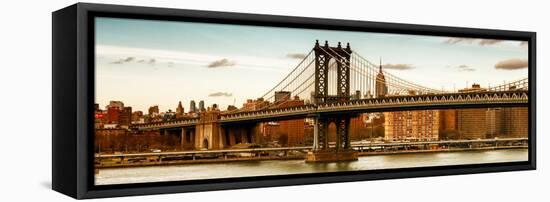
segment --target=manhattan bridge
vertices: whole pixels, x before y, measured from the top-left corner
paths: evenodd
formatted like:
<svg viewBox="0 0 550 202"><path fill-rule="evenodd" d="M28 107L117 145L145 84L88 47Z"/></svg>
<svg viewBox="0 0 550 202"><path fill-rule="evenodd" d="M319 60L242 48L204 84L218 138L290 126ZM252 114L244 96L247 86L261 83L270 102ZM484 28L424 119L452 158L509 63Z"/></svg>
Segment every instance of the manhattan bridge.
<svg viewBox="0 0 550 202"><path fill-rule="evenodd" d="M133 125L132 130L159 130L163 132L176 131L181 137L182 141L186 140L196 148L213 149L225 149L236 136L242 133L252 137L259 132L258 125L264 122L300 119L309 118L313 120L313 147L306 157L308 162L324 161L353 160L358 158L350 145L350 120L362 113L404 110L413 110L459 108L516 107L527 107L529 95L527 78L488 88L473 89L460 92L450 92L427 87L400 78L383 70L381 64L377 66L352 50L348 42L344 48L340 42L335 46L330 46L327 41L322 45L317 41L311 51L280 81L259 98L269 104L257 109L251 110L239 109L231 111L212 110L201 113L199 117L168 121ZM283 92L308 100L304 106L284 107L286 102L292 99L281 99L276 96L277 92ZM328 129L330 124L336 125L336 145L329 148Z"/></svg>

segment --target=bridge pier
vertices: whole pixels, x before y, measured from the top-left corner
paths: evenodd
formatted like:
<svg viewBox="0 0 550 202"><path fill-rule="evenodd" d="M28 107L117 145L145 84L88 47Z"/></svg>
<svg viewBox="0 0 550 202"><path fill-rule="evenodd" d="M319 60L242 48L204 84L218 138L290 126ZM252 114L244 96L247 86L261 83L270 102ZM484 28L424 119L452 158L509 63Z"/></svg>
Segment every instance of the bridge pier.
<svg viewBox="0 0 550 202"><path fill-rule="evenodd" d="M313 119L314 128L313 135L313 144L312 151L317 151L319 148L319 126L318 121L319 123L319 117L317 116L316 115Z"/></svg>
<svg viewBox="0 0 550 202"><path fill-rule="evenodd" d="M312 118L314 119L314 139L312 151L311 151L306 154L305 161L309 163L320 162L345 161L353 161L358 160L358 154L351 148L350 139L350 116L324 117L317 117ZM335 148L330 148L328 142L328 128L330 123L335 123L336 127L336 143Z"/></svg>

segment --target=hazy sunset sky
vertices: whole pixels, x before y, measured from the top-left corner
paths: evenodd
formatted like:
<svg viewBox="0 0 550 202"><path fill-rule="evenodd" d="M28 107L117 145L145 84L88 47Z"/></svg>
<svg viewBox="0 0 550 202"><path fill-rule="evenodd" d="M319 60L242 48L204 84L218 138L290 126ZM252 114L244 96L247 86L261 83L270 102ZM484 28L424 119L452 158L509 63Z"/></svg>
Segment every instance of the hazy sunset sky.
<svg viewBox="0 0 550 202"><path fill-rule="evenodd" d="M380 57L386 70L401 78L432 88L450 90L462 88L475 82L485 87L492 86L527 77L527 64L528 52L526 42L483 39L459 38L322 30L179 22L106 18L96 18L96 101L102 109L111 100L119 100L136 110L147 112L148 106L159 105L161 111L174 110L180 100L187 112L190 100L204 100L208 106L216 102L224 110L230 103L240 107L245 100L260 97L275 85L300 62L299 56L307 54L313 48L316 38L322 43L327 39L331 46L336 46L337 42L350 43L352 50L377 65Z"/></svg>

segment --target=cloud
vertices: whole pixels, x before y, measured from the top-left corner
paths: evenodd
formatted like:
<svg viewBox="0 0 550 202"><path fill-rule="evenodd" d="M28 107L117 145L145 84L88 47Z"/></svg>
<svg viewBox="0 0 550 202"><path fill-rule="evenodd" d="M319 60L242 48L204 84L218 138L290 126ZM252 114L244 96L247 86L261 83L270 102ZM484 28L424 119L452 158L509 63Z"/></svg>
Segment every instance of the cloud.
<svg viewBox="0 0 550 202"><path fill-rule="evenodd" d="M136 58L132 57L126 57L128 58L124 59L124 62L130 62L134 60Z"/></svg>
<svg viewBox="0 0 550 202"><path fill-rule="evenodd" d="M132 63L141 64L147 64L151 57L155 59L155 65L158 66L167 65L168 62L173 62L173 67L181 65L189 65L199 67L206 67L213 61L219 60L228 56L222 55L200 54L194 52L176 51L157 49L133 48L116 46L102 45L97 44L96 47L96 53L98 58L103 58L109 62L116 61L120 58L125 58L128 56L132 56L136 58ZM295 66L296 61L290 60L282 60L281 57L263 57L244 55L232 55L230 61L236 61L234 68L244 69L248 70L268 72L287 73L287 69L281 67L288 67Z"/></svg>
<svg viewBox="0 0 550 202"><path fill-rule="evenodd" d="M114 64L122 64L134 61L135 59L135 57L127 57L123 59L119 59L116 61L110 63Z"/></svg>
<svg viewBox="0 0 550 202"><path fill-rule="evenodd" d="M306 57L306 54L300 53L290 53L286 55L287 58L298 59L302 59Z"/></svg>
<svg viewBox="0 0 550 202"><path fill-rule="evenodd" d="M471 71L469 72L474 71L475 71L477 70L467 65L463 65L465 64L461 65L460 65L456 67L460 70L458 71Z"/></svg>
<svg viewBox="0 0 550 202"><path fill-rule="evenodd" d="M213 68L227 66L232 66L236 65L236 63L225 58L222 59L214 61L207 65L209 66L206 67L210 68Z"/></svg>
<svg viewBox="0 0 550 202"><path fill-rule="evenodd" d="M449 44L467 43L468 44L477 44L482 46L491 45L492 45L503 42L503 40L491 39L486 39L468 38L454 37L450 37L445 40L444 43Z"/></svg>
<svg viewBox="0 0 550 202"><path fill-rule="evenodd" d="M383 68L387 69L402 70L407 70L415 68L412 65L408 64L384 64L383 66L382 64Z"/></svg>
<svg viewBox="0 0 550 202"><path fill-rule="evenodd" d="M503 41L504 40L488 39L482 39L479 41L479 45L483 45L481 46L487 45L491 45L499 43Z"/></svg>
<svg viewBox="0 0 550 202"><path fill-rule="evenodd" d="M528 60L526 59L520 59L516 58L514 59L509 59L501 61L496 64L495 65L495 69L509 70L513 70L527 68L528 66Z"/></svg>
<svg viewBox="0 0 550 202"><path fill-rule="evenodd" d="M111 64L122 64L135 62L139 63L143 63L153 65L156 63L156 59L155 58L151 58L147 60L145 59L136 59L136 57L127 57L125 58L116 60L116 61L111 62Z"/></svg>
<svg viewBox="0 0 550 202"><path fill-rule="evenodd" d="M444 43L450 44L465 43L469 43L469 44L473 43L474 39L472 38L461 38L451 37L444 41Z"/></svg>
<svg viewBox="0 0 550 202"><path fill-rule="evenodd" d="M211 97L231 97L232 95L232 93L224 92L215 92L217 93L212 93L207 96Z"/></svg>

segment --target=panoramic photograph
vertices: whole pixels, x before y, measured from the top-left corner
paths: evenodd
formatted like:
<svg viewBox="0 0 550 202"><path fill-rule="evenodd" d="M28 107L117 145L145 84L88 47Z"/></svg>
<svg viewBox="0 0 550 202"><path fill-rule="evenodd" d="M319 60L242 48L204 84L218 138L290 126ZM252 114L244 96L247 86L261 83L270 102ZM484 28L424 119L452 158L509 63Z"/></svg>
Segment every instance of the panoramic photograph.
<svg viewBox="0 0 550 202"><path fill-rule="evenodd" d="M265 176L376 170L528 161L529 125L528 42L524 41L349 31L172 21L95 17L95 88L94 163L95 185L107 185Z"/></svg>

